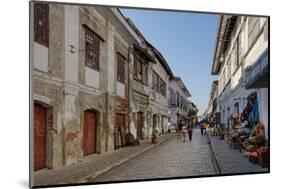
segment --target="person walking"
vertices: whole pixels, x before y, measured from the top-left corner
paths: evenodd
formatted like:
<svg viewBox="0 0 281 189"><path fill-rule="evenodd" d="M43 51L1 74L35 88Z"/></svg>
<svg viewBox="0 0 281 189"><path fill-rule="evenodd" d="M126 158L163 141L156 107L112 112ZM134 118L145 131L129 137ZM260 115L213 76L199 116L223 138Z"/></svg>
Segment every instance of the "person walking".
<svg viewBox="0 0 281 189"><path fill-rule="evenodd" d="M204 126L204 135L208 134L207 133L207 129L209 128L209 122L206 122Z"/></svg>
<svg viewBox="0 0 281 189"><path fill-rule="evenodd" d="M191 142L192 141L193 127L192 125L188 125L187 129L188 131L189 141Z"/></svg>
<svg viewBox="0 0 281 189"><path fill-rule="evenodd" d="M186 125L182 123L183 126L182 129L183 142L186 142L186 137L187 129Z"/></svg>
<svg viewBox="0 0 281 189"><path fill-rule="evenodd" d="M178 135L178 139L181 139L182 132L182 128L183 126L181 121L179 121L178 124L177 129Z"/></svg>
<svg viewBox="0 0 281 189"><path fill-rule="evenodd" d="M201 136L203 136L204 132L204 123L200 123Z"/></svg>

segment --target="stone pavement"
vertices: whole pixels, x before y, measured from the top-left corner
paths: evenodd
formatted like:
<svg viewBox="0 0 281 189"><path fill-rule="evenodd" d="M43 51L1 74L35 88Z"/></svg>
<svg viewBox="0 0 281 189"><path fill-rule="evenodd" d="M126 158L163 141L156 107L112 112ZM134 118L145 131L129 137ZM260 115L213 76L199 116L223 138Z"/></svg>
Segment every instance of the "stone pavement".
<svg viewBox="0 0 281 189"><path fill-rule="evenodd" d="M264 172L269 170L251 163L236 150L230 149L228 145L224 140L220 140L214 136L209 136L212 148L210 148L208 137L200 135L200 130L194 128L193 141L184 143L176 137L175 133L166 134L160 137L158 145L153 145L148 142L143 142L138 146L122 148L113 152L102 154L95 154L84 158L78 163L61 168L52 170L43 170L35 172L34 177L34 185L37 186L67 184L71 184L87 182L96 183L110 181L143 180L143 179L192 176L224 174ZM220 171L218 173L218 166Z"/></svg>
<svg viewBox="0 0 281 189"><path fill-rule="evenodd" d="M102 154L95 154L85 157L78 163L60 168L51 170L44 170L38 171L34 173L34 186L54 185L63 184L80 183L87 182L88 178L92 178L97 176L115 167L120 165L125 162L143 153L148 150L153 148L169 140L169 139L176 138L176 133L169 133L159 137L159 142L156 146L148 142L141 142L140 146L135 146L123 148L117 150L113 152Z"/></svg>
<svg viewBox="0 0 281 189"><path fill-rule="evenodd" d="M209 136L210 141L214 152L215 157L221 170L221 174L227 174L242 173L263 172L267 172L269 168L263 168L260 166L249 162L247 158L243 157L241 153L237 150L231 149L227 143L223 140L218 140L220 139L216 136Z"/></svg>
<svg viewBox="0 0 281 189"><path fill-rule="evenodd" d="M192 142L184 143L180 140L175 137L154 149L150 150L119 166L95 178L88 179L89 182L95 183L109 181L114 181L135 180L142 179L176 177L196 176L201 175L212 175L216 174L211 158L209 145L208 145L206 136L200 136L200 131L195 128Z"/></svg>

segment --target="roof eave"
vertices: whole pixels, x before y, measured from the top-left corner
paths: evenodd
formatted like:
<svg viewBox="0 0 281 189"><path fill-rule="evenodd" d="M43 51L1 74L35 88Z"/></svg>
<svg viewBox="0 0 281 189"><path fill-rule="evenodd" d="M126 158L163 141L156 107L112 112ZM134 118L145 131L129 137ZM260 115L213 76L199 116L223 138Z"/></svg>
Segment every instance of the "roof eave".
<svg viewBox="0 0 281 189"><path fill-rule="evenodd" d="M174 75L171 69L163 56L157 49L146 40L147 41L145 41L147 45L151 48L152 48L153 52L155 53L156 57L159 61L163 67L170 77L170 78L174 78Z"/></svg>
<svg viewBox="0 0 281 189"><path fill-rule="evenodd" d="M218 27L217 32L216 41L216 45L214 50L214 54L212 68L211 75L217 75L219 71L218 70L218 60L217 62L218 56L217 58L218 54L218 49L220 44L221 45L220 43L219 45L219 40L220 36L222 23L223 17L223 15L220 15Z"/></svg>
<svg viewBox="0 0 281 189"><path fill-rule="evenodd" d="M148 60L149 60L153 63L156 64L156 62L154 58L146 51L147 50L143 48L137 44L133 44L134 49L138 50L139 51L146 56Z"/></svg>

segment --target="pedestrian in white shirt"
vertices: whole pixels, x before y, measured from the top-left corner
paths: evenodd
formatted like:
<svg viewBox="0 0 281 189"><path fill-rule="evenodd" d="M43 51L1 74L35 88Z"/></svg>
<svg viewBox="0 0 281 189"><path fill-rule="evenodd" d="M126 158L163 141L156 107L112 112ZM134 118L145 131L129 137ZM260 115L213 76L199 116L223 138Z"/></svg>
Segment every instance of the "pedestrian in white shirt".
<svg viewBox="0 0 281 189"><path fill-rule="evenodd" d="M183 124L182 130L183 142L186 142L186 138L187 130L186 124Z"/></svg>

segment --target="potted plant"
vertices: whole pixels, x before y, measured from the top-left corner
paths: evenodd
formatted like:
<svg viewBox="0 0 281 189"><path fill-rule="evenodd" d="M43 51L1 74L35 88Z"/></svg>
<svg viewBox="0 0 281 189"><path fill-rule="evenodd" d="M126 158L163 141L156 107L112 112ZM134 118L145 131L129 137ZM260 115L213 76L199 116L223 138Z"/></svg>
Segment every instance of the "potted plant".
<svg viewBox="0 0 281 189"><path fill-rule="evenodd" d="M158 130L154 129L152 132L151 138L152 136L151 140L152 138L152 144L157 144L158 140L157 142L158 134Z"/></svg>

